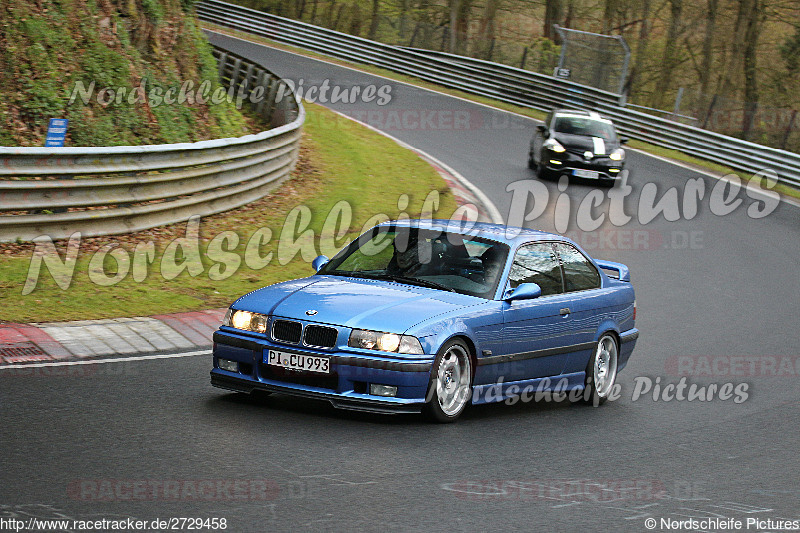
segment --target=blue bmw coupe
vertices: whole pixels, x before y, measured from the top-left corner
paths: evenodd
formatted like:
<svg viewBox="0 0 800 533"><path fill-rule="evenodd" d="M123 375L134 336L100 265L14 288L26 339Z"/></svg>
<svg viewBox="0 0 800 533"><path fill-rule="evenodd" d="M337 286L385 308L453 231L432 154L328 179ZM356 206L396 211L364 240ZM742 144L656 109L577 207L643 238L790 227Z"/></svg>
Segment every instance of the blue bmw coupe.
<svg viewBox="0 0 800 533"><path fill-rule="evenodd" d="M618 372L626 365L638 337L634 291L626 265L592 259L571 240L555 234L491 224L475 224L467 230L447 220L406 220L383 223L361 235L330 260L322 255L312 263L317 273L309 277L280 283L253 291L233 302L214 338L212 386L239 392L266 391L327 400L336 407L377 412L423 412L437 422L456 421L467 405L533 397L532 391L555 390L597 405L609 398Z"/></svg>

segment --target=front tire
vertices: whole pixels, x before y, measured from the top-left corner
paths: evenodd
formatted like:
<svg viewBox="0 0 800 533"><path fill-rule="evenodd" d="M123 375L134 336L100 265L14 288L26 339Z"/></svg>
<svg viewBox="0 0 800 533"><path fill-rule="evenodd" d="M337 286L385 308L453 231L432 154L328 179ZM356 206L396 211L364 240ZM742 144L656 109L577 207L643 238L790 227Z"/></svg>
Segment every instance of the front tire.
<svg viewBox="0 0 800 533"><path fill-rule="evenodd" d="M428 418L438 423L449 423L457 420L465 408L471 397L472 366L468 347L461 340L453 339L447 343L440 349L432 367L431 378L427 395L429 399L423 411Z"/></svg>
<svg viewBox="0 0 800 533"><path fill-rule="evenodd" d="M547 169L543 163L539 163L536 170L537 177L542 180L547 181L552 181L553 175L551 171Z"/></svg>
<svg viewBox="0 0 800 533"><path fill-rule="evenodd" d="M586 369L586 388L583 402L596 406L601 405L607 401L616 380L618 364L618 345L615 335L606 332L598 341L597 345Z"/></svg>

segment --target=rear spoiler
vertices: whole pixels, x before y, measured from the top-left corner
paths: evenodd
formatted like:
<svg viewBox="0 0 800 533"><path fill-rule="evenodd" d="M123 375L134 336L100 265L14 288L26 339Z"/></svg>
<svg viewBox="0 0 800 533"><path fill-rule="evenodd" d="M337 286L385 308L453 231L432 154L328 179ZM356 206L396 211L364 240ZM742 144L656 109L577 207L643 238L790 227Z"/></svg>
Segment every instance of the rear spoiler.
<svg viewBox="0 0 800 533"><path fill-rule="evenodd" d="M630 282L630 274L629 270L627 266L623 264L610 261L600 260L596 260L597 265L601 268L605 270L609 270L617 272L618 276L615 278L625 282Z"/></svg>

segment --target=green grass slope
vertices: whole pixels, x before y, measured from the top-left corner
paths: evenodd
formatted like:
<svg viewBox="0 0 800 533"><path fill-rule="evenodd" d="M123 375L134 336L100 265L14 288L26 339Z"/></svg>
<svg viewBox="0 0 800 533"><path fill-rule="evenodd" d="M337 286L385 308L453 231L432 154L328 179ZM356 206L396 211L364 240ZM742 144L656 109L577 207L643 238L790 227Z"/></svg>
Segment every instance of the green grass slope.
<svg viewBox="0 0 800 533"><path fill-rule="evenodd" d="M244 135L250 132L247 119L229 102L197 101L193 98L171 103L158 102L158 98L128 98L135 87L145 87L145 94L166 94L170 88L190 83L194 89L188 93L195 96L202 82L208 80L210 93L219 86L217 70L209 45L198 26L190 0L3 0L0 4L0 146L43 146L49 118L66 118L70 120L66 146L134 145L185 142ZM96 87L87 105L83 102L75 87L90 88L93 81ZM115 90L115 99L108 91L99 102L96 94L106 86ZM128 90L124 99L117 99L121 88ZM72 94L79 95L70 103Z"/></svg>

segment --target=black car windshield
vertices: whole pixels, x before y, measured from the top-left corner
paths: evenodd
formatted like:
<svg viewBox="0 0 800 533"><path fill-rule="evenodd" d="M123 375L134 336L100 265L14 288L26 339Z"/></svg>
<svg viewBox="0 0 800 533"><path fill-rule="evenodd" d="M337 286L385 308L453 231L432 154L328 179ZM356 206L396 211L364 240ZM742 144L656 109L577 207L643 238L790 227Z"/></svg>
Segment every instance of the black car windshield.
<svg viewBox="0 0 800 533"><path fill-rule="evenodd" d="M508 245L486 239L455 233L414 228L385 226L374 228L351 243L320 269L319 274L334 275L385 280L455 292L489 299L493 298L509 252Z"/></svg>
<svg viewBox="0 0 800 533"><path fill-rule="evenodd" d="M615 138L615 132L613 126L606 122L586 117L579 117L563 116L556 118L554 128L556 132L561 133L602 138L605 141L613 141Z"/></svg>

